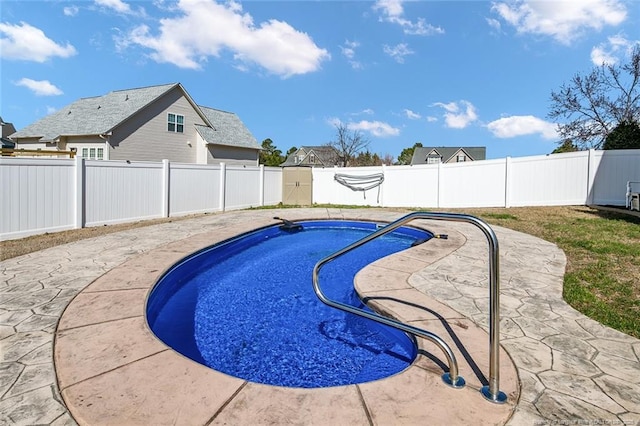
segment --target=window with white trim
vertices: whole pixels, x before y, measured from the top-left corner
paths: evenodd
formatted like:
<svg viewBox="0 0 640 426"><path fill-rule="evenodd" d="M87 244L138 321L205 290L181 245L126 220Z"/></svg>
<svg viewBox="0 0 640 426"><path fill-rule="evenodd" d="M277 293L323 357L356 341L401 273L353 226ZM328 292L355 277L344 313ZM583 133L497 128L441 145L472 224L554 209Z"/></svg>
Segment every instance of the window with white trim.
<svg viewBox="0 0 640 426"><path fill-rule="evenodd" d="M458 155L457 156L457 162L465 162L466 160L466 156L464 154L460 154Z"/></svg>
<svg viewBox="0 0 640 426"><path fill-rule="evenodd" d="M309 162L311 163L315 163L315 156L314 154L310 154L309 157Z"/></svg>
<svg viewBox="0 0 640 426"><path fill-rule="evenodd" d="M168 122L167 129L168 131L173 132L184 133L184 116L178 114L168 113L167 124Z"/></svg>
<svg viewBox="0 0 640 426"><path fill-rule="evenodd" d="M427 159L427 164L436 164L441 162L441 157L439 156L428 156Z"/></svg>
<svg viewBox="0 0 640 426"><path fill-rule="evenodd" d="M84 147L86 148L82 148L82 158L95 160L93 159L102 160L104 159L104 148L88 148Z"/></svg>

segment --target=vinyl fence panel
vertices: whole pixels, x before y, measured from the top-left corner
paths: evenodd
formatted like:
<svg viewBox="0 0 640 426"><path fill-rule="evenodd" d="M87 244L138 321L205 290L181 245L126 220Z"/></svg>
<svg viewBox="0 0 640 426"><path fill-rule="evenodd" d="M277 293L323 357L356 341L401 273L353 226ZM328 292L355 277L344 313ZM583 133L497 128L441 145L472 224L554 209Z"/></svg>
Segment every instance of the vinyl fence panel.
<svg viewBox="0 0 640 426"><path fill-rule="evenodd" d="M383 196L384 206L389 207L437 207L439 195L439 177L438 165L420 165L416 166L393 166L384 168L385 174L383 186Z"/></svg>
<svg viewBox="0 0 640 426"><path fill-rule="evenodd" d="M505 159L491 160L445 164L441 165L440 182L439 208L482 207L505 207Z"/></svg>
<svg viewBox="0 0 640 426"><path fill-rule="evenodd" d="M584 150L579 152L518 158L511 159L511 167L509 173L509 198L511 206L543 206L566 205L584 205L587 199L588 171L589 152Z"/></svg>
<svg viewBox="0 0 640 426"><path fill-rule="evenodd" d="M282 179L282 169L278 167L265 167L264 170L263 193L263 205L276 205L282 201L283 196L282 191L283 184Z"/></svg>
<svg viewBox="0 0 640 426"><path fill-rule="evenodd" d="M640 181L640 149L632 150L598 151L594 152L595 160L593 176L593 185L590 196L590 203L598 205L626 205L626 185L628 181Z"/></svg>
<svg viewBox="0 0 640 426"><path fill-rule="evenodd" d="M220 199L220 180L221 166L170 163L169 175L169 211L171 216L217 211L221 210Z"/></svg>
<svg viewBox="0 0 640 426"><path fill-rule="evenodd" d="M42 233L65 230L74 228L75 212L75 161L71 159L18 158L0 158L0 198L1 202L0 217L0 240L19 238Z"/></svg>
<svg viewBox="0 0 640 426"><path fill-rule="evenodd" d="M227 165L226 172L225 210L229 210L240 209L259 206L261 197L260 194L260 167L251 167Z"/></svg>
<svg viewBox="0 0 640 426"><path fill-rule="evenodd" d="M381 201L383 197L382 193L383 187L376 187L365 191L355 190L341 184L335 180L336 174L342 176L352 176L365 178L368 176L379 174L383 171L382 167L350 167L346 168L313 168L313 190L312 195L314 203L323 204L327 203L341 205L372 206L378 206L382 205ZM353 185L356 187L363 187L359 185Z"/></svg>
<svg viewBox="0 0 640 426"><path fill-rule="evenodd" d="M87 160L85 170L85 226L91 226L117 223L162 217L163 189L163 163L111 161Z"/></svg>

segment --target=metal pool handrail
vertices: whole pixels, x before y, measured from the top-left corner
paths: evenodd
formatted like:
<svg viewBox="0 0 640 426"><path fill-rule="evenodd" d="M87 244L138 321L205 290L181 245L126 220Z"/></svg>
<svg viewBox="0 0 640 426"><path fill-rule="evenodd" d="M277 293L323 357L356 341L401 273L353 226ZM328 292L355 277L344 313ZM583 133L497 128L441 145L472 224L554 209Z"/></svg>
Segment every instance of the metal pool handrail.
<svg viewBox="0 0 640 426"><path fill-rule="evenodd" d="M453 387L458 388L463 387L465 383L463 378L458 375L458 365L454 354L449 346L437 335L390 318L342 303L328 298L322 291L319 285L319 272L321 267L333 260L372 240L390 232L415 219L430 219L471 223L479 228L486 235L489 245L489 279L490 283L489 320L490 330L489 334L490 348L489 385L482 388L481 392L485 398L492 402L499 403L504 403L507 398L505 394L499 390L499 250L497 237L491 228L483 221L473 216L453 213L421 212L413 212L385 226L344 248L328 256L316 263L313 270L313 287L316 294L323 303L338 309L355 314L424 338L434 343L442 350L446 357L449 365L449 373L445 373L442 377L443 381Z"/></svg>

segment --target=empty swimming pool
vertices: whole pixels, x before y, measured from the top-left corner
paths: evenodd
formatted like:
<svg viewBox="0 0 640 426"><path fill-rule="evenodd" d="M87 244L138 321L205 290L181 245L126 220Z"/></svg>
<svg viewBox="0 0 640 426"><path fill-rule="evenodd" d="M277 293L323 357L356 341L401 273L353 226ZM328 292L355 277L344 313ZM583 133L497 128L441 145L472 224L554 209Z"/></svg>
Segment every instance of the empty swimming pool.
<svg viewBox="0 0 640 426"><path fill-rule="evenodd" d="M368 222L342 221L304 221L302 230L292 232L284 230L278 225L254 231L197 252L173 266L158 280L147 301L147 319L153 332L168 345L189 358L219 371L254 382L283 386L311 388L367 382L392 375L405 369L417 355L414 340L398 330L326 306L317 299L312 287L312 270L317 261L376 230L376 225ZM353 289L353 278L360 269L375 260L410 247L413 242L431 237L426 231L403 227L383 237L370 242L327 265L321 272L323 287L328 297L360 307L364 306Z"/></svg>

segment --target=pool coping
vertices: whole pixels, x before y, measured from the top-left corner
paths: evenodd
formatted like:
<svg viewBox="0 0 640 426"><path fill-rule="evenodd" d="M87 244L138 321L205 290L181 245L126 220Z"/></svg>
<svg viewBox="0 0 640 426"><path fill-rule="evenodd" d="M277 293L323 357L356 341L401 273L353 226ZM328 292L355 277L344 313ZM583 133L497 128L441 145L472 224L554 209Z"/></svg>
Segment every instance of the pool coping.
<svg viewBox="0 0 640 426"><path fill-rule="evenodd" d="M78 294L63 313L56 332L54 351L56 371L62 396L73 417L81 424L161 424L165 422L191 424L264 424L289 422L301 424L318 423L383 424L400 419L409 424L443 422L460 423L481 413L484 421L491 424L506 423L518 399L517 373L503 349L502 378L510 398L506 405L493 404L483 399L478 389L483 385L466 363L460 362L460 372L468 382L465 389L452 389L441 381L443 355L430 344L419 339L420 352L429 352L431 359L422 355L406 370L388 378L362 384L316 389L285 388L248 382L207 368L182 356L158 340L149 329L144 316L144 302L156 279L169 267L184 256L237 234L235 230L227 232L205 233L166 245L132 259L106 273ZM448 329L450 334L441 336L451 344L456 335L464 334L462 347L485 373L488 359L488 334L456 311L427 297L409 284L409 276L429 265L424 256L429 252L438 260L464 242L464 238L452 236L439 250L425 244L382 259L364 268L356 278L358 293L368 299L376 298L374 308L417 326L424 326L441 331ZM423 310L409 309L391 298L411 300L438 314L439 318ZM259 223L251 222L245 231L273 224L273 219ZM390 273L403 274L404 280L384 281ZM453 346L459 360L465 361L458 347Z"/></svg>

